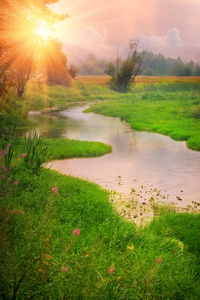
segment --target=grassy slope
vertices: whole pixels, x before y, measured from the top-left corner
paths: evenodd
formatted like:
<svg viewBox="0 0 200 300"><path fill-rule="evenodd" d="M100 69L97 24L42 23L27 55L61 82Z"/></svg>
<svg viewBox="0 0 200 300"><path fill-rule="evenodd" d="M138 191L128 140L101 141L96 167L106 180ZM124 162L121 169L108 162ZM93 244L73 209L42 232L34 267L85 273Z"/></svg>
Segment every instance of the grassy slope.
<svg viewBox="0 0 200 300"><path fill-rule="evenodd" d="M169 211L142 229L120 218L108 199L108 193L94 184L59 174L49 170L42 170L39 177L30 173L20 163L6 174L6 178L2 180L5 196L1 197L1 254L0 275L1 295L2 299L9 299L15 289L20 299L28 299L35 294L37 299L95 299L193 299L198 299L200 292L199 277L200 273L199 266L200 261L199 250L200 215L186 214L179 215ZM51 191L52 187L58 187L58 193L52 195ZM72 233L76 229L80 229L80 235L75 237ZM17 180L18 186L12 185ZM11 177L11 182L6 179Z"/></svg>
<svg viewBox="0 0 200 300"><path fill-rule="evenodd" d="M200 299L200 286L199 282L200 272L200 215L192 214L178 214L169 209L165 209L160 217L156 218L144 228L138 228L133 224L123 220L118 214L110 203L108 192L101 189L97 185L67 176L64 176L50 170L42 169L38 177L22 166L20 158L7 173L0 168L1 184L1 191L4 195L0 195L0 242L1 248L0 261L0 298L5 299L25 299L29 299L34 296L38 299L165 299ZM97 79L80 78L80 93L86 101L88 97L106 99L108 94L124 100L127 104L133 94L121 95L109 91L105 86L105 78L100 78L101 82L93 82ZM55 150L59 147L63 149L51 155L66 156L65 140L62 146L58 146L62 141L49 141ZM84 151L80 152L82 148L77 149L76 141L70 156L84 155ZM142 86L137 88L139 102L145 103L146 99L141 100L144 82L140 82ZM58 194L51 194L52 187L58 187ZM72 234L75 229L80 229L80 235L76 236ZM93 90L93 96L89 93ZM124 115L128 110L124 109Z"/></svg>

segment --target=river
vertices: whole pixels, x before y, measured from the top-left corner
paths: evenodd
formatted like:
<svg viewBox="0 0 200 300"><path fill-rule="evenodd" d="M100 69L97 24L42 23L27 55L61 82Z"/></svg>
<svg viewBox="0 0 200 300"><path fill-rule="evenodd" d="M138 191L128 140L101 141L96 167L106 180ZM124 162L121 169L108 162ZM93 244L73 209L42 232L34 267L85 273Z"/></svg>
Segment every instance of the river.
<svg viewBox="0 0 200 300"><path fill-rule="evenodd" d="M47 166L64 174L87 179L98 184L107 189L128 195L134 189L143 202L151 195L160 195L165 203L173 203L176 205L184 207L191 205L195 202L200 202L200 152L193 151L188 149L185 142L177 142L166 136L154 133L144 132L138 132L131 129L129 124L118 119L107 117L92 113L82 113L89 105L79 107L74 107L67 110L54 113L50 116L37 113L30 114L30 119L38 123L38 132L43 136L56 138L58 137L91 141L100 141L112 145L113 152L98 158L88 158L72 159L50 162Z"/></svg>

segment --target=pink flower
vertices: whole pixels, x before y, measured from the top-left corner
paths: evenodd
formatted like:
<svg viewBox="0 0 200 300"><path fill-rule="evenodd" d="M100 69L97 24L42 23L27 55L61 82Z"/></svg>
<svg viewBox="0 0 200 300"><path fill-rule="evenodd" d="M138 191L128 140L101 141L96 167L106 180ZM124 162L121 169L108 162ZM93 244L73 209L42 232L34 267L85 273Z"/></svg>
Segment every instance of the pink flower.
<svg viewBox="0 0 200 300"><path fill-rule="evenodd" d="M2 151L2 153L5 157L6 156L8 151L5 149Z"/></svg>
<svg viewBox="0 0 200 300"><path fill-rule="evenodd" d="M1 192L0 196L4 196L3 192L2 194Z"/></svg>
<svg viewBox="0 0 200 300"><path fill-rule="evenodd" d="M4 171L7 172L8 170L8 169L4 167Z"/></svg>
<svg viewBox="0 0 200 300"><path fill-rule="evenodd" d="M108 273L113 273L115 270L114 266L113 268L112 266L108 271Z"/></svg>
<svg viewBox="0 0 200 300"><path fill-rule="evenodd" d="M21 153L21 158L23 158L27 155L23 153L22 155Z"/></svg>
<svg viewBox="0 0 200 300"><path fill-rule="evenodd" d="M16 181L15 180L14 185L18 185L18 182Z"/></svg>
<svg viewBox="0 0 200 300"><path fill-rule="evenodd" d="M11 182L11 178L7 178L7 180Z"/></svg>
<svg viewBox="0 0 200 300"><path fill-rule="evenodd" d="M24 214L24 211L21 211L18 213L23 214Z"/></svg>
<svg viewBox="0 0 200 300"><path fill-rule="evenodd" d="M8 142L7 147L11 147L11 143L10 145Z"/></svg>
<svg viewBox="0 0 200 300"><path fill-rule="evenodd" d="M67 272L68 268L63 266L62 265L61 271L63 272Z"/></svg>
<svg viewBox="0 0 200 300"><path fill-rule="evenodd" d="M162 262L162 258L158 259L157 258L156 263L161 263Z"/></svg>
<svg viewBox="0 0 200 300"><path fill-rule="evenodd" d="M72 235L80 235L80 229L75 229L72 233Z"/></svg>
<svg viewBox="0 0 200 300"><path fill-rule="evenodd" d="M58 190L58 187L52 187L51 192L52 193L57 194Z"/></svg>

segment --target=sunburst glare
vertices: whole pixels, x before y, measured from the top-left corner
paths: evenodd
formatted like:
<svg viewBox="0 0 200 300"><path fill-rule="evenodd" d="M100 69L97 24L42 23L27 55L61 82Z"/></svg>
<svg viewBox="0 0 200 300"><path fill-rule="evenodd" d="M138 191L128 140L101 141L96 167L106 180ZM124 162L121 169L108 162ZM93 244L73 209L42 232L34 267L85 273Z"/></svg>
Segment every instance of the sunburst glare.
<svg viewBox="0 0 200 300"><path fill-rule="evenodd" d="M36 29L35 31L36 35L37 35L43 39L45 41L49 38L53 36L53 32L52 30L46 23L42 22Z"/></svg>

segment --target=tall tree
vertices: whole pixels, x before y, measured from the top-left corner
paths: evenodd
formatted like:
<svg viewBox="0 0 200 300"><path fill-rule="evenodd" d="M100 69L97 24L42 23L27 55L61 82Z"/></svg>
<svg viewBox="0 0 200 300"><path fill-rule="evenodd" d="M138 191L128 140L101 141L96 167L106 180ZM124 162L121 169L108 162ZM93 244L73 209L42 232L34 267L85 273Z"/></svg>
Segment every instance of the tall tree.
<svg viewBox="0 0 200 300"><path fill-rule="evenodd" d="M4 0L0 0L1 9L0 20L0 31L1 35L0 44L0 94L6 94L10 87L16 87L19 97L23 94L27 82L32 74L37 71L38 66L41 66L44 54L48 55L48 64L55 65L55 56L62 67L60 68L61 72L60 77L66 76L65 82L70 79L67 75L66 58L62 52L62 48L59 42L49 36L42 40L42 34L40 34L44 28L50 29L56 22L64 20L67 16L53 13L50 9L49 5L59 1L55 0ZM47 77L51 77L51 81L53 81L48 65L41 69L40 69ZM55 55L51 54L55 51ZM65 75L63 71L65 68ZM57 80L53 82L56 84Z"/></svg>

